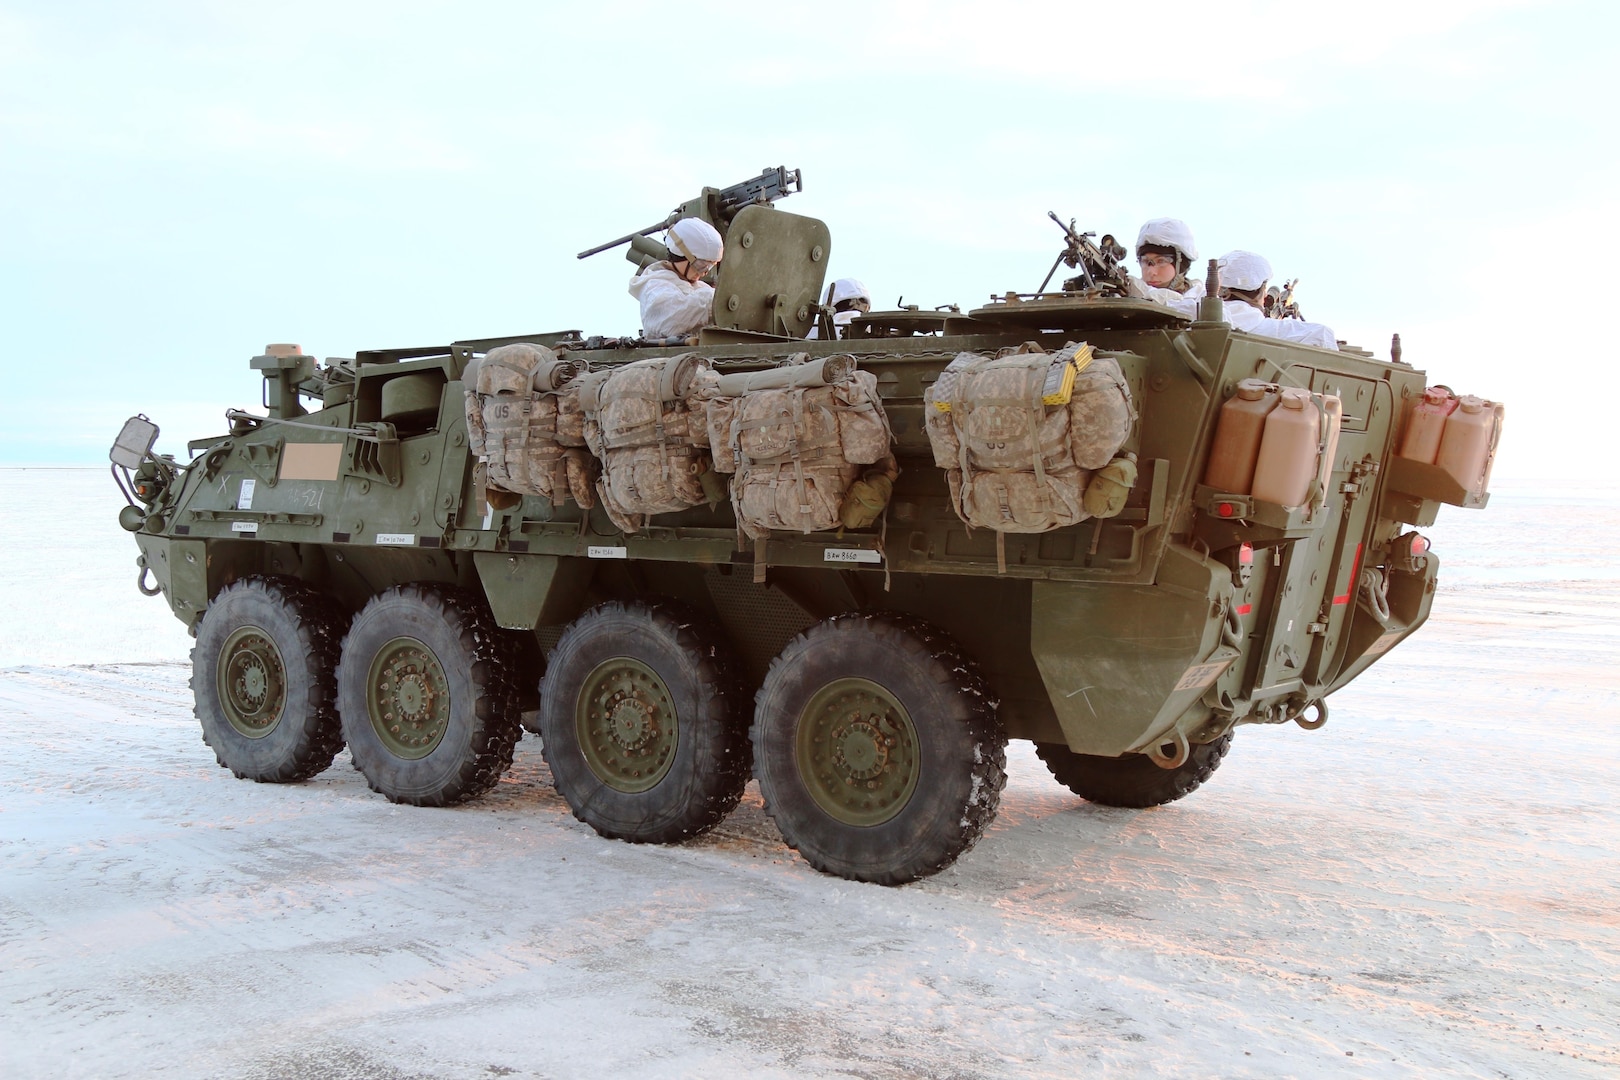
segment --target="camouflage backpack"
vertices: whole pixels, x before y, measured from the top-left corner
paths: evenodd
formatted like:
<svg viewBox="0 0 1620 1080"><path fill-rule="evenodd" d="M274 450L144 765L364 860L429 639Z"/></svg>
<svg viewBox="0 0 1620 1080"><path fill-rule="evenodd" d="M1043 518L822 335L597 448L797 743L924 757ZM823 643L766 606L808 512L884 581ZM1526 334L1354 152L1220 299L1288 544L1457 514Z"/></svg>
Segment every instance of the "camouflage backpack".
<svg viewBox="0 0 1620 1080"><path fill-rule="evenodd" d="M561 359L545 346L521 343L501 346L469 364L463 375L466 413L470 450L482 462L488 496L497 505L511 505L514 495L537 495L558 503L571 496L583 507L594 506L593 484L595 463L584 449L583 416L579 407L577 377L587 369L583 362Z"/></svg>
<svg viewBox="0 0 1620 1080"><path fill-rule="evenodd" d="M925 393L926 425L936 464L946 471L954 508L965 523L1002 532L1044 532L1088 519L1085 496L1094 471L1109 465L1129 437L1133 415L1128 387L1115 360L1093 357L1088 345L1071 345L1052 355L1032 344L992 357L962 352Z"/></svg>
<svg viewBox="0 0 1620 1080"><path fill-rule="evenodd" d="M732 473L731 496L739 527L747 536L759 539L774 529L808 532L870 525L886 503L898 470L890 450L892 436L873 374L856 370L853 357L840 356L811 361L804 355L795 363L772 370L721 377L707 406L708 434L717 471Z"/></svg>
<svg viewBox="0 0 1620 1080"><path fill-rule="evenodd" d="M584 416L584 439L603 467L596 487L610 520L627 533L637 532L651 515L677 511L713 501L712 489L706 490L703 478L711 469L708 453L693 441L703 422L703 404L696 400L700 375L708 370L709 361L692 353L677 356L644 359L615 369L589 373L580 380L580 401Z"/></svg>

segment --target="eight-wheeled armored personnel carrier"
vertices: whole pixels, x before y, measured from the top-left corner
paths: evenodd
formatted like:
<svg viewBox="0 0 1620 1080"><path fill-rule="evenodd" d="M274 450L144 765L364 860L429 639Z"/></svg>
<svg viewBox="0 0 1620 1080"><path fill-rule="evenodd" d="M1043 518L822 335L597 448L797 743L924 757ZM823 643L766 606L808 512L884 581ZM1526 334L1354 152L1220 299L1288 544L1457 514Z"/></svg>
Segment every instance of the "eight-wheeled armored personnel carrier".
<svg viewBox="0 0 1620 1080"><path fill-rule="evenodd" d="M1424 623L1439 564L1415 528L1434 522L1439 504L1483 507L1501 408L1434 388L1409 364L1234 332L1212 299L1192 319L1123 293L1112 258L1071 231L1067 260L1083 272L1060 293L1006 294L972 310L870 312L838 338L819 299L831 244L825 224L774 207L798 175L771 169L754 182L705 192L669 216L703 216L726 237L711 324L684 341L595 338L572 330L373 351L321 364L295 347L273 346L250 362L264 377L265 416L231 410L228 432L191 442L189 463L151 453L157 428L139 416L121 433L111 457L130 501L120 518L140 546L141 589L164 598L195 635L193 687L204 738L224 767L255 781L300 781L326 768L345 744L373 789L398 802L441 806L485 793L509 765L523 725L539 732L554 781L578 817L607 837L674 842L716 825L755 776L782 836L818 869L856 879L899 884L943 869L975 842L998 808L1008 738L1031 740L1056 778L1086 800L1142 808L1183 797L1213 773L1241 724L1326 722L1328 698ZM652 227L625 239L636 263L663 258Z"/></svg>

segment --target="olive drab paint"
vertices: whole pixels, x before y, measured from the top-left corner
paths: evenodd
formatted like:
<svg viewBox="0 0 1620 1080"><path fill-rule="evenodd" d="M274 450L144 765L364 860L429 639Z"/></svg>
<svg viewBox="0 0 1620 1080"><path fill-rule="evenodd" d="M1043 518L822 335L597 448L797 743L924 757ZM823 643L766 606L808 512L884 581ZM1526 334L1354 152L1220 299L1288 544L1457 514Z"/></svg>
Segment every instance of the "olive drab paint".
<svg viewBox="0 0 1620 1080"><path fill-rule="evenodd" d="M233 628L205 634L213 652L193 658L241 711L287 691L268 649L318 608L325 638L308 679L337 702L344 730L372 740L370 783L396 801L442 803L477 795L510 760L518 725L565 730L584 756L554 770L575 813L606 834L661 841L711 827L754 772L785 838L823 870L890 884L939 870L972 844L994 813L1005 738L1028 739L1074 791L1112 805L1149 805L1186 794L1209 774L1238 726L1326 719L1326 699L1423 625L1434 599L1439 557L1411 539L1445 505L1483 508L1503 414L1496 402L1434 393L1421 370L1350 347L1334 351L1238 333L1207 303L1196 320L1107 290L1003 295L971 309L872 311L852 321L843 340L803 337L819 321L831 240L826 224L776 208L799 174L769 171L680 205L664 222L621 239L639 260L671 220L700 215L724 235L713 324L676 346L558 331L374 350L322 363L290 346L253 357L268 415L229 412L230 430L192 441L189 462L154 455L143 417L120 440L113 459L130 505L119 515L140 548L141 584L195 631L232 587ZM907 672L906 690L876 686L874 657ZM1109 487L1080 503L1093 469ZM1117 784L1086 786L1114 760ZM643 804L658 831L634 831ZM902 837L935 837L919 856Z"/></svg>

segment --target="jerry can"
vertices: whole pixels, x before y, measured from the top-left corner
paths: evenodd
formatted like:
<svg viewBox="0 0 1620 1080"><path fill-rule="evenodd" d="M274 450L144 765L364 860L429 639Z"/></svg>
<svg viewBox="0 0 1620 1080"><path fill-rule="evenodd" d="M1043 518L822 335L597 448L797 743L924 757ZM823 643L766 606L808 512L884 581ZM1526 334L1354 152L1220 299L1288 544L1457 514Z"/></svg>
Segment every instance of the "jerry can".
<svg viewBox="0 0 1620 1080"><path fill-rule="evenodd" d="M1244 379L1238 383L1235 393L1223 404L1217 423L1216 433L1203 480L1204 484L1221 492L1242 495L1250 495L1267 417L1278 405L1280 387L1258 379Z"/></svg>
<svg viewBox="0 0 1620 1080"><path fill-rule="evenodd" d="M1287 388L1280 391L1278 406L1267 415L1251 491L1254 498L1291 507L1303 506L1311 496L1312 480L1318 481L1318 491L1324 491L1336 453L1342 408L1338 397L1317 395L1303 389Z"/></svg>
<svg viewBox="0 0 1620 1080"><path fill-rule="evenodd" d="M1458 398L1453 395L1448 387L1437 385L1426 389L1421 400L1412 411L1397 452L1399 456L1429 464L1435 463L1448 418L1457 408Z"/></svg>
<svg viewBox="0 0 1620 1080"><path fill-rule="evenodd" d="M1434 463L1445 471L1471 494L1477 494L1484 490L1503 418L1503 406L1472 395L1464 395L1457 399L1456 408L1447 416Z"/></svg>

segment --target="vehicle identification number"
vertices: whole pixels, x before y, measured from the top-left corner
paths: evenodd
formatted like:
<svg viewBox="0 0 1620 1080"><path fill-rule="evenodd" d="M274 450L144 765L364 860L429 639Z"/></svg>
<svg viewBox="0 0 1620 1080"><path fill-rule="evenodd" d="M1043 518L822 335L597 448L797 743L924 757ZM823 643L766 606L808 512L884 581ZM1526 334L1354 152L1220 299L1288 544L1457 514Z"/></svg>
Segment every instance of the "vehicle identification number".
<svg viewBox="0 0 1620 1080"><path fill-rule="evenodd" d="M851 563L880 564L883 558L882 554L875 550L860 548L825 548L824 553L824 561L834 563Z"/></svg>
<svg viewBox="0 0 1620 1080"><path fill-rule="evenodd" d="M377 533L375 543L379 545L414 546L416 542L416 534L388 533Z"/></svg>
<svg viewBox="0 0 1620 1080"><path fill-rule="evenodd" d="M593 545L588 547L587 553L589 558L598 559L628 559L628 547L618 546L601 546Z"/></svg>
<svg viewBox="0 0 1620 1080"><path fill-rule="evenodd" d="M1224 660L1196 665L1186 671L1175 687L1175 692L1206 687L1213 683L1235 658L1229 658Z"/></svg>
<svg viewBox="0 0 1620 1080"><path fill-rule="evenodd" d="M256 532L258 528L258 523L251 521L233 521L231 527L233 532Z"/></svg>

